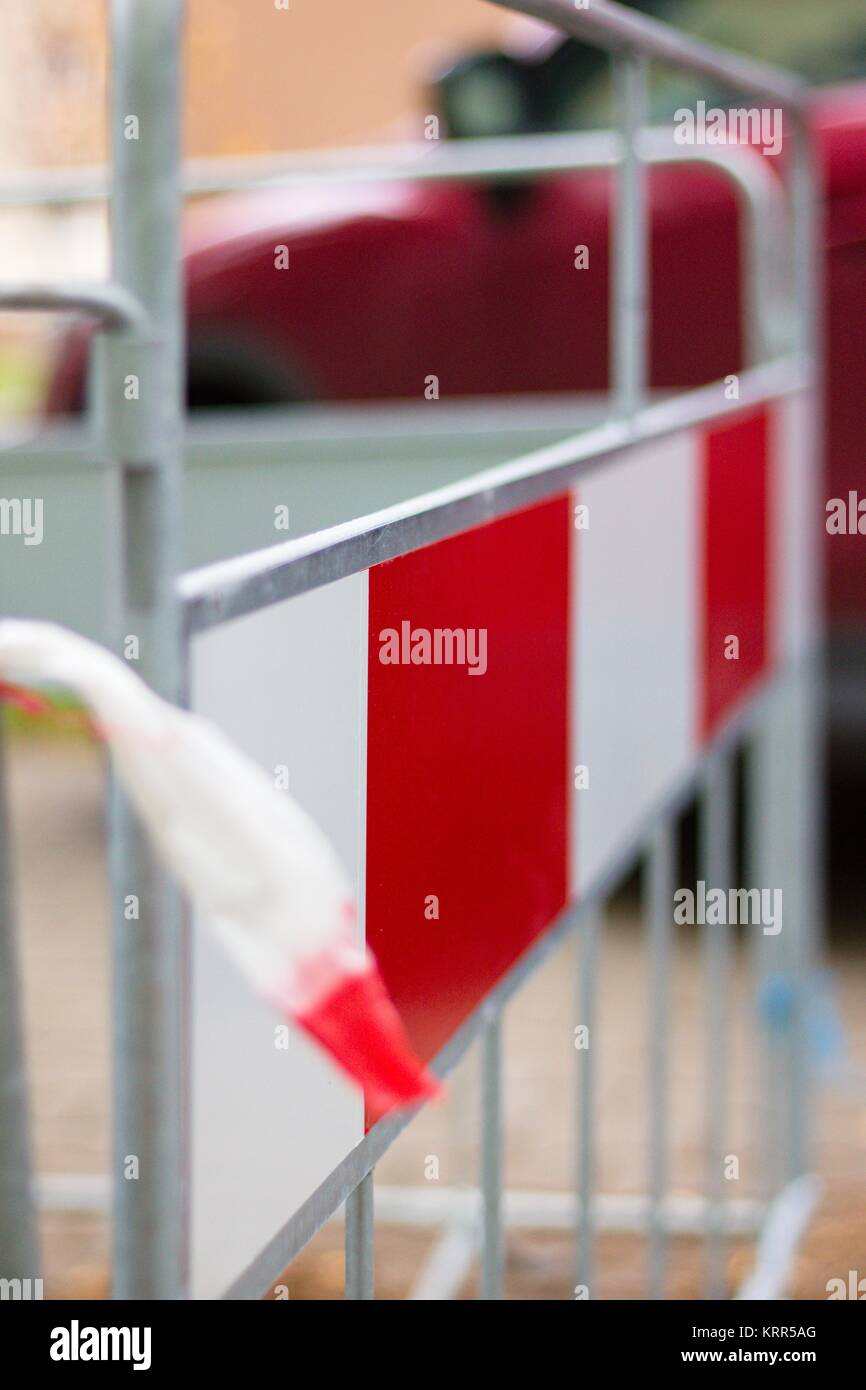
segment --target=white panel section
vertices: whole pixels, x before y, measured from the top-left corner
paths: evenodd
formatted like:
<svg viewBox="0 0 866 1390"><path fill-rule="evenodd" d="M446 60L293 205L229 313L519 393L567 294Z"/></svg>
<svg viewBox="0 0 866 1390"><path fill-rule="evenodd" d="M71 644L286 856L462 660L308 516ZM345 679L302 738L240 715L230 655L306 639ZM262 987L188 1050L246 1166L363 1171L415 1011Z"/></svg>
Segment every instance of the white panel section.
<svg viewBox="0 0 866 1390"><path fill-rule="evenodd" d="M589 768L589 787L572 791L571 844L571 888L582 893L635 831L653 805L688 766L695 751L698 628L697 555L699 433L693 432L638 447L623 459L590 475L575 493L575 500L589 507L589 528L572 533L572 764Z"/></svg>
<svg viewBox="0 0 866 1390"><path fill-rule="evenodd" d="M795 659L809 650L817 633L818 570L825 515L817 484L814 421L810 393L804 392L778 400L771 409L770 447L772 462L771 519L773 592L771 610L776 624L774 653L781 659Z"/></svg>
<svg viewBox="0 0 866 1390"><path fill-rule="evenodd" d="M291 1028L287 1051L274 1046L279 1017L255 997L202 925L196 923L193 946L192 1183L192 1295L199 1298L219 1295L363 1136L363 1098L313 1043ZM364 833L366 780L367 574L349 578L214 629L194 639L191 661L191 707L210 718L270 773L287 766L291 793L328 833L355 883L359 905L359 932L363 940Z"/></svg>

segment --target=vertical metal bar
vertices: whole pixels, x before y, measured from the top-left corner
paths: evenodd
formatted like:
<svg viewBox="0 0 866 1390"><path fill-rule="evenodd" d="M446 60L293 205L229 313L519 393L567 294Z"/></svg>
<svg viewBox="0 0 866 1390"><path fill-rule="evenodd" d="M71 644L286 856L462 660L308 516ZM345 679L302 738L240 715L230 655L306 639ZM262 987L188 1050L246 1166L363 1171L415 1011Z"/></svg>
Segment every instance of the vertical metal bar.
<svg viewBox="0 0 866 1390"><path fill-rule="evenodd" d="M487 1022L482 1035L481 1178L482 1206L481 1299L486 1300L501 1300L503 1296L504 1250L502 1223L502 1158L503 1136L502 1107L502 1057L501 1016L497 1013Z"/></svg>
<svg viewBox="0 0 866 1390"><path fill-rule="evenodd" d="M595 1096L597 1071L596 1056L598 1044L597 1021L599 916L595 911L584 919L579 937L578 1024L586 1028L586 1047L577 1049L578 1098L577 1121L577 1167L578 1223L576 1235L576 1283L579 1289L585 1289L587 1298L591 1295L594 1270L595 1233Z"/></svg>
<svg viewBox="0 0 866 1390"><path fill-rule="evenodd" d="M821 736L817 662L805 659L784 673L773 690L767 727L764 732L764 757L768 782L767 811L774 819L770 849L775 852L761 886L782 891L782 925L779 934L765 935L764 950L770 980L765 989L765 1023L771 1055L772 1083L777 1093L773 1114L773 1192L811 1170L811 1093L808 1037L810 981L813 975L822 908L821 833Z"/></svg>
<svg viewBox="0 0 866 1390"><path fill-rule="evenodd" d="M175 701L181 696L179 624L174 585L178 567L180 515L179 463L183 381L182 306L180 255L180 101L182 0L112 0L112 258L114 279L137 297L153 325L150 342L131 333L113 334L106 346L104 379L99 384L110 456L119 463L123 513L121 533L124 610L120 639L137 638L139 674L164 696ZM184 998L183 916L180 901L117 786L112 799L114 1014L114 1296L133 1299L176 1298L186 1293L187 1202L183 1082ZM132 894L138 902L138 918L128 921L123 906Z"/></svg>
<svg viewBox="0 0 866 1390"><path fill-rule="evenodd" d="M480 1136L477 1129L477 1119L481 1103L481 1065L480 1046L471 1046L466 1052L449 1077L445 1114L447 1163L452 1179L453 1188L464 1195L467 1213L479 1195ZM471 1223L476 1250L480 1243L480 1231L477 1211L473 1210L468 1218Z"/></svg>
<svg viewBox="0 0 866 1390"><path fill-rule="evenodd" d="M750 368L784 354L787 346L783 333L785 305L789 297L788 272L789 225L785 207L772 199L756 196L756 191L748 183L735 185L739 196L738 223L742 247L742 311L745 320L743 328L743 367Z"/></svg>
<svg viewBox="0 0 866 1390"><path fill-rule="evenodd" d="M39 1277L39 1250L34 1197L20 987L13 891L11 879L11 851L5 777L5 732L0 711L0 1277L7 1279L33 1279Z"/></svg>
<svg viewBox="0 0 866 1390"><path fill-rule="evenodd" d="M770 1022L769 1006L773 987L775 965L771 948L772 940L764 934L762 925L758 922L750 927L752 964L756 1012L757 1053L755 1110L756 1122L756 1156L760 1167L759 1194L769 1201L782 1183L779 1165L779 1110L783 1080L779 1065L778 1037ZM770 748L773 709L771 693L758 715L746 748L745 855L745 877L748 888L772 885L778 858L776 827L779 814L779 803L774 787L772 758Z"/></svg>
<svg viewBox="0 0 866 1390"><path fill-rule="evenodd" d="M799 541L798 557L806 572L802 605L810 610L812 644L799 661L792 677L790 747L794 751L790 808L794 818L792 860L796 868L797 930L792 946L796 1009L791 1065L793 1074L789 1126L789 1178L810 1170L812 1155L812 1098L808 1052L808 989L824 939L825 883L824 809L825 793L824 738L825 714L825 658L822 627L822 562L819 529L811 524ZM795 276L800 350L810 358L813 376L809 401L808 440L805 451L805 514L810 518L823 514L824 374L822 199L816 139L807 119L800 114L793 122L794 150L791 178Z"/></svg>
<svg viewBox="0 0 866 1390"><path fill-rule="evenodd" d="M656 827L648 852L648 889L650 965L649 1036L649 1167L648 1288L650 1297L659 1299L664 1297L667 1235L664 1206L667 1178L668 1103L668 1030L675 857L674 826L666 818Z"/></svg>
<svg viewBox="0 0 866 1390"><path fill-rule="evenodd" d="M704 976L705 1097L706 1107L705 1188L707 1207L704 1279L705 1297L717 1300L725 1295L726 1244L724 1235L725 1139L728 1111L729 1011L733 939L731 925L703 924L702 945ZM700 806L699 871L705 882L707 892L719 888L726 893L733 884L733 763L728 753L716 752L710 756L703 781Z"/></svg>
<svg viewBox="0 0 866 1390"><path fill-rule="evenodd" d="M820 737L813 701L814 689L813 673L807 668L795 669L786 681L781 697L789 702L788 743L791 785L785 813L788 819L790 868L785 887L784 928L784 953L791 994L791 1013L786 1056L785 1176L788 1183L810 1171L812 1165L811 1114L813 1100L810 1082L808 997L814 970L815 935L820 913L820 841L819 808L822 796L817 749ZM796 750L796 758L790 758L791 751Z"/></svg>
<svg viewBox="0 0 866 1390"><path fill-rule="evenodd" d="M372 1170L350 1195L346 1202L345 1251L345 1299L355 1301L370 1301L374 1299L374 1175Z"/></svg>
<svg viewBox="0 0 866 1390"><path fill-rule="evenodd" d="M749 749L747 811L749 879L753 887L782 891L782 927L768 932L761 922L753 928L759 1009L760 1085L757 1108L763 1133L764 1195L770 1198L809 1169L812 1101L808 1053L808 989L821 932L823 898L822 771L823 654L821 648L819 531L812 519L820 514L822 428L821 419L822 336L819 312L822 249L819 234L820 202L811 134L803 117L792 118L793 151L790 195L793 220L794 286L796 304L795 347L809 359L812 375L807 417L799 428L809 436L802 442L806 473L800 516L806 519L797 533L797 561L803 572L796 614L797 628L787 634L786 664L761 708Z"/></svg>
<svg viewBox="0 0 866 1390"><path fill-rule="evenodd" d="M621 161L617 175L615 207L611 220L612 250L611 303L611 377L614 411L618 417L630 419L642 405L648 381L648 284L649 238L646 167L638 147L640 133L646 124L647 84L647 61L639 54L627 52L611 57L618 132L622 141Z"/></svg>
<svg viewBox="0 0 866 1390"><path fill-rule="evenodd" d="M791 165L791 182L790 195L793 226L794 289L797 307L797 345L800 351L815 358L816 371L820 371L821 320L820 316L822 271L820 222L822 202L814 135L805 116L795 116L791 122L794 149Z"/></svg>

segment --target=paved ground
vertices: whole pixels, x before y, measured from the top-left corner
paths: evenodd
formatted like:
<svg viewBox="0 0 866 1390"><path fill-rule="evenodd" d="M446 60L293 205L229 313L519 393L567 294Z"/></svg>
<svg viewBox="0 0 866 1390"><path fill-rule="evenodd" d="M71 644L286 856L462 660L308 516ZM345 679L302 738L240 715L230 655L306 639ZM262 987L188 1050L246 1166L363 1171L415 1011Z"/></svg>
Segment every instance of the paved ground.
<svg viewBox="0 0 866 1390"><path fill-rule="evenodd" d="M10 780L15 817L15 871L20 908L35 1146L41 1172L104 1173L108 1160L108 936L105 886L102 751L67 738L24 737L12 740ZM551 958L510 1009L507 1025L507 1181L512 1188L565 1191L571 1179L574 1090L575 961L569 947ZM605 923L598 1048L600 1060L598 1166L601 1191L636 1194L646 1186L646 1122L645 963L641 938L632 912L622 907ZM826 1279L866 1270L866 1111L862 1098L825 1089L820 1100L818 1168L826 1182L826 1198L796 1268L792 1293L801 1298L825 1297ZM678 940L671 989L671 1190L699 1191L702 1175L703 1000L695 942ZM449 1104L422 1113L379 1167L377 1179L381 1184L422 1185L427 1157L440 1158L440 1184L470 1182L477 1158L473 1127L474 1067L470 1060L450 1088ZM729 1149L741 1159L737 1197L755 1194L763 1111L741 959L734 984ZM65 1214L46 1217L44 1228L48 1294L102 1296L107 1284L107 1232L101 1217ZM567 1298L572 1285L570 1241L564 1235L519 1233L509 1237L508 1293L519 1298ZM377 1290L380 1297L403 1298L431 1245L432 1233L385 1228L377 1240ZM293 1298L337 1297L342 1284L341 1232L335 1227L323 1232L292 1268L287 1280ZM836 949L832 962L858 1068L866 1075L866 953L849 945ZM642 1297L644 1244L632 1237L602 1237L595 1297ZM700 1242L682 1239L672 1244L669 1291L671 1297L694 1297L700 1289ZM732 1288L750 1260L747 1244L732 1243L728 1272Z"/></svg>

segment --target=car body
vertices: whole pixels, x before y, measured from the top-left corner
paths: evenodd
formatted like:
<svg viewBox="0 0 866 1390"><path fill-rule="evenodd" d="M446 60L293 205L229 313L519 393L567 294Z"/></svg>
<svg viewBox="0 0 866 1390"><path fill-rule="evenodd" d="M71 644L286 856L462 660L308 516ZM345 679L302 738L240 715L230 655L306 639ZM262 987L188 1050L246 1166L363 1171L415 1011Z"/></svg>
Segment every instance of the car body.
<svg viewBox="0 0 866 1390"><path fill-rule="evenodd" d="M188 344L188 398L191 407L422 398L432 376L442 398L537 392L603 391L608 386L608 262L611 173L592 171L535 178L515 187L407 182L284 190L273 188L207 200L192 208L186 223L185 261ZM653 388L691 387L723 377L743 366L740 248L736 199L728 182L711 168L664 166L650 170L652 328L648 362ZM812 114L824 184L827 497L842 497L861 486L866 462L866 332L866 86L858 84L817 93ZM866 548L858 534L828 537L828 613L835 628L866 634ZM63 344L46 402L50 415L79 410L84 400L86 331L78 328ZM577 246L587 247L589 269L575 269ZM744 147L743 159L763 157Z"/></svg>

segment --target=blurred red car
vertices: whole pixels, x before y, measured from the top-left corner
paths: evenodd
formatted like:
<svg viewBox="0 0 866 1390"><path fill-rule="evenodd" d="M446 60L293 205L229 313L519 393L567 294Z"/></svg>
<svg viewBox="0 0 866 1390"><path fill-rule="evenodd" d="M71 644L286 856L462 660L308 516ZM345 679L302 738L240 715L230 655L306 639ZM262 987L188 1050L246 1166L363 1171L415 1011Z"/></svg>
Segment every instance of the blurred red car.
<svg viewBox="0 0 866 1390"><path fill-rule="evenodd" d="M188 399L191 408L422 397L426 378L437 375L441 397L606 389L608 368L608 228L611 176L603 171L540 178L520 186L412 184L259 192L210 200L192 210L187 225ZM655 388L695 386L735 371L743 364L736 199L726 181L709 169L664 167L651 170L652 301L665 309L652 315L650 381ZM861 484L866 457L866 86L819 92L813 109L825 187L828 497L844 497ZM828 537L829 613L834 627L866 632L866 548L858 535ZM86 336L80 330L66 341L50 385L48 412L79 411L84 399ZM592 274L574 271L574 247L588 246ZM290 273L275 273L276 246L288 249Z"/></svg>

